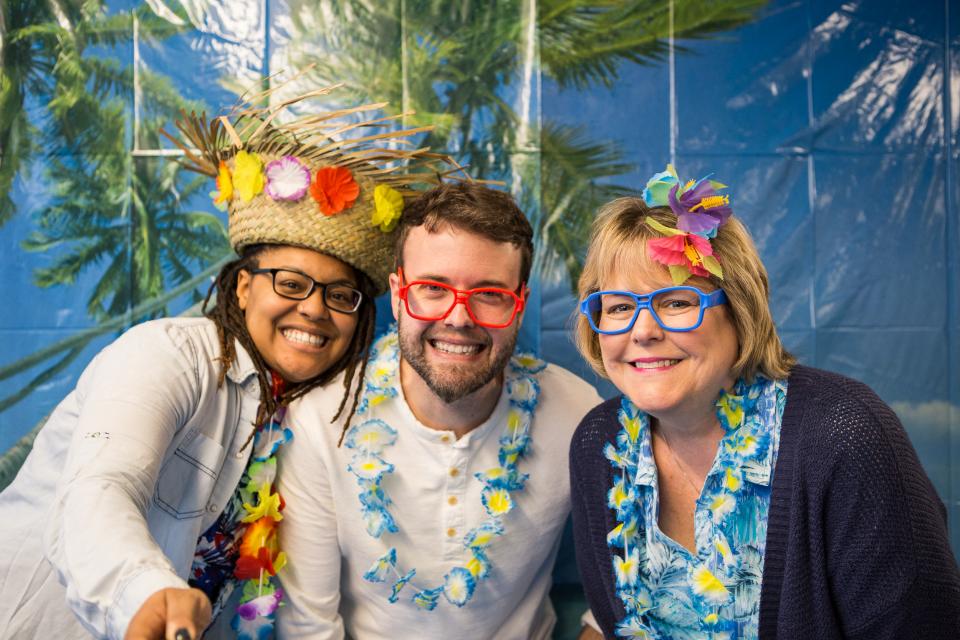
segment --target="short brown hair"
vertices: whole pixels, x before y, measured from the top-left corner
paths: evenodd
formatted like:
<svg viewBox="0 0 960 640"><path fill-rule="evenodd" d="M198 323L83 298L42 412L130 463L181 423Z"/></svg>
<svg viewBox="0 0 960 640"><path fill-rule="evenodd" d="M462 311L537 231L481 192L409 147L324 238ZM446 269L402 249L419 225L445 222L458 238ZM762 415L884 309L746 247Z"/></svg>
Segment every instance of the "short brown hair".
<svg viewBox="0 0 960 640"><path fill-rule="evenodd" d="M533 232L531 226L511 195L474 182L446 183L427 191L406 205L399 222L396 249L396 267L403 266L403 249L407 236L412 228L422 226L432 233L447 225L473 233L497 242L510 243L519 249L521 254L520 283L528 282L532 265L533 247Z"/></svg>
<svg viewBox="0 0 960 640"><path fill-rule="evenodd" d="M797 360L782 346L769 307L769 286L767 273L748 231L740 221L731 216L710 242L722 266L724 278L694 276L686 283L711 290L722 288L728 297L727 307L738 338L739 352L733 368L733 376L752 381L758 372L771 379L785 378ZM600 289L615 270L640 269L667 271L666 267L652 261L647 254L646 241L663 236L643 221L648 216L669 227L676 227L678 217L667 207L648 207L641 198L626 197L617 199L601 207L592 229L588 253L578 287L581 299ZM602 362L598 338L585 317L581 314L577 318L575 337L578 349L591 366L602 376L607 377Z"/></svg>

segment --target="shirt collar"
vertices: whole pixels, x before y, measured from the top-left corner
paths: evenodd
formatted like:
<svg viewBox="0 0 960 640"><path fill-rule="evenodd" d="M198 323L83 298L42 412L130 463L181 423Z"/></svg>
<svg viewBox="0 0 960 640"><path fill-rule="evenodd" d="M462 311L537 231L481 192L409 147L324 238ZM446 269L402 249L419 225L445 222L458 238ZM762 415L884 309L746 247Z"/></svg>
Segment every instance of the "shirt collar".
<svg viewBox="0 0 960 640"><path fill-rule="evenodd" d="M233 382L242 386L248 381L251 376L256 376L256 369L253 360L246 350L239 341L234 340L235 357L230 367L227 372L227 377Z"/></svg>
<svg viewBox="0 0 960 640"><path fill-rule="evenodd" d="M637 469L634 480L635 484L650 486L654 485L657 473L656 467L652 451L651 431L649 427L649 417L644 414L643 418L640 422L639 434L638 438L640 445L638 458Z"/></svg>

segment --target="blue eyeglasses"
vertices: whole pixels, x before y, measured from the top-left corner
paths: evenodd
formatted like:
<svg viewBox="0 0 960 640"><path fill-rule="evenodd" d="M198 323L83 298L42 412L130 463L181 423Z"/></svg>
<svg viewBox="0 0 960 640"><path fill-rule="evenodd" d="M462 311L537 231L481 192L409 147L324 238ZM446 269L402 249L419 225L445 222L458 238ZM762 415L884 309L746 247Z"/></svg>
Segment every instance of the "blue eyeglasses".
<svg viewBox="0 0 960 640"><path fill-rule="evenodd" d="M588 320L592 329L599 334L614 335L625 333L632 329L642 309L647 309L660 327L666 331L679 332L692 331L701 325L705 309L727 303L728 299L723 290L719 289L707 294L692 286L675 286L656 290L643 295L627 291L600 291L591 294L580 303L580 311Z"/></svg>

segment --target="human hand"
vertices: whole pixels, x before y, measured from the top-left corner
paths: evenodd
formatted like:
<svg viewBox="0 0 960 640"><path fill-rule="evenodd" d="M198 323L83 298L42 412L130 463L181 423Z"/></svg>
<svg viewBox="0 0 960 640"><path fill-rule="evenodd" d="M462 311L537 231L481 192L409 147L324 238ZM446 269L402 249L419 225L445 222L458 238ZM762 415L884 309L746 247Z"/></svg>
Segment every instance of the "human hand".
<svg viewBox="0 0 960 640"><path fill-rule="evenodd" d="M132 617L125 636L125 640L197 640L209 624L211 619L211 604L205 593L195 588L166 588L152 594Z"/></svg>

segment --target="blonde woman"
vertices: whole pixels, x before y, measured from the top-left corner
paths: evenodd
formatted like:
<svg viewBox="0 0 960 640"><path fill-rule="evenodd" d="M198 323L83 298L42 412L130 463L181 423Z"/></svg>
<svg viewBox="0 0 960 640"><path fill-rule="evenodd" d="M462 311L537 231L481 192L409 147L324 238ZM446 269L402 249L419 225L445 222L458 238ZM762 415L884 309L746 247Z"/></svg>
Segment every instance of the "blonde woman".
<svg viewBox="0 0 960 640"><path fill-rule="evenodd" d="M781 344L769 310L767 273L744 226L733 216L723 185L706 180L682 182L671 167L650 180L643 198L621 198L603 207L597 218L579 288L582 300L576 333L580 350L595 370L612 381L624 395L596 407L581 423L571 444L571 481L577 557L590 609L583 637L694 638L956 638L960 632L960 576L948 542L944 509L894 413L867 386L839 375L798 365Z"/></svg>

